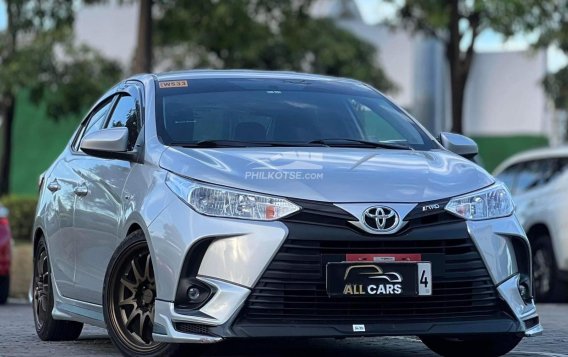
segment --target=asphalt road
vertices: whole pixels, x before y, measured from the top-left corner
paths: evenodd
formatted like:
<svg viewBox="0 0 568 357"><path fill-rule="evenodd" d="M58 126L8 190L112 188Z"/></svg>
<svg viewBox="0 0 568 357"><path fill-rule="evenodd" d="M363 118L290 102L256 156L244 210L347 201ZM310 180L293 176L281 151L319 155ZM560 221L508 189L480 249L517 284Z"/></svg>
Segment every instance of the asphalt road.
<svg viewBox="0 0 568 357"><path fill-rule="evenodd" d="M299 341L293 340L270 340L231 342L225 342L211 347L205 355L210 356L301 356L305 355L374 357L436 356L417 339L410 337L386 337L382 338L337 340L326 339ZM79 340L70 342L43 342L35 335L31 306L23 303L13 302L0 308L0 356L120 356L109 340L105 330L86 326ZM524 340L509 356L525 356L568 357L568 304L563 305L539 305L539 311L545 332L542 336Z"/></svg>

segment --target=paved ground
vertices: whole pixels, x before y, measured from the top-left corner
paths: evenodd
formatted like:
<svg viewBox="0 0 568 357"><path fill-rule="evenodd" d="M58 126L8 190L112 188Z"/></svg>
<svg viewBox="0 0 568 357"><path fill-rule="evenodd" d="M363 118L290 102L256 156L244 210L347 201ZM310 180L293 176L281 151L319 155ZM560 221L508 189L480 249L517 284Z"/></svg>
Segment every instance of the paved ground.
<svg viewBox="0 0 568 357"><path fill-rule="evenodd" d="M278 340L247 342L231 342L214 346L208 351L207 356L285 356L324 355L368 357L421 356L435 356L421 342L413 338L400 337L390 338L356 339L337 340L327 339L303 341ZM35 334L31 307L23 303L13 302L7 306L0 306L0 356L98 356L120 356L108 338L105 330L91 327L86 328L78 341L68 342L41 342ZM568 304L565 305L540 305L539 309L545 332L543 336L524 340L509 356L526 356L568 357Z"/></svg>

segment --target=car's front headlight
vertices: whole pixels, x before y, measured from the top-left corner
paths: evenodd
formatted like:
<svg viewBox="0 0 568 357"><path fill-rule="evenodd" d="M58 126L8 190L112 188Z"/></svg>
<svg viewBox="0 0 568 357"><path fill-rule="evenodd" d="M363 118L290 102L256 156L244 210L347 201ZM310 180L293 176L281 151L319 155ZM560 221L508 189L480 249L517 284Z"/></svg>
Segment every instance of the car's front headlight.
<svg viewBox="0 0 568 357"><path fill-rule="evenodd" d="M489 187L476 192L454 198L446 205L445 209L450 212L460 217L470 220L481 220L502 217L511 215L514 210L514 204L508 189L502 183L498 183Z"/></svg>
<svg viewBox="0 0 568 357"><path fill-rule="evenodd" d="M178 176L168 172L166 179L167 186L178 196L197 212L206 215L220 217L270 221L282 218L300 210L300 207L282 198L247 192L213 185L205 184Z"/></svg>

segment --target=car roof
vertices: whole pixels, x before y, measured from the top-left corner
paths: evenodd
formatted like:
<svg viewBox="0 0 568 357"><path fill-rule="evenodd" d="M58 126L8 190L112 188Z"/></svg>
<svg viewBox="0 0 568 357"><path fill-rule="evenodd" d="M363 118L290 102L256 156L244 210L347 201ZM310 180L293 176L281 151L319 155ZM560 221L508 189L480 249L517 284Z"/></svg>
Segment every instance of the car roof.
<svg viewBox="0 0 568 357"><path fill-rule="evenodd" d="M323 75L290 71L274 71L252 70L245 70L241 69L235 70L222 70L200 69L188 70L167 72L151 74L143 73L132 76L126 80L142 80L152 78L157 81L180 80L185 79L230 78L255 79L273 79L296 80L305 80L326 82L345 83L354 84L371 89L372 87L362 82L350 78L338 77Z"/></svg>
<svg viewBox="0 0 568 357"><path fill-rule="evenodd" d="M498 174L506 168L514 164L522 162L540 159L552 158L559 157L568 157L568 146L552 147L551 149L550 147L534 149L521 152L512 156L503 162L494 170L494 174Z"/></svg>
<svg viewBox="0 0 568 357"><path fill-rule="evenodd" d="M194 70L190 70L167 72L154 74L157 80L171 80L186 79L209 78L263 78L280 79L305 80L340 81L359 82L351 79L314 74L289 71L273 71L251 70L244 70L240 69L234 70L221 70L198 69Z"/></svg>

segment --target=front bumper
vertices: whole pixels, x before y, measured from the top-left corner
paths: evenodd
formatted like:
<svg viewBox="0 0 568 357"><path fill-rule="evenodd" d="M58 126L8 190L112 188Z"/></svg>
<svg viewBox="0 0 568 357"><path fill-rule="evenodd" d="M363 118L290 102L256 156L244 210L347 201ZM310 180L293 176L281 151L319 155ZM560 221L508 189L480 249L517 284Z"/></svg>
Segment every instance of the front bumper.
<svg viewBox="0 0 568 357"><path fill-rule="evenodd" d="M380 237L366 235L342 224L347 218L329 208L326 217L315 217L320 213L307 211L309 223L299 218L276 222L248 222L199 216L181 203L174 203L149 227L157 266L156 273L158 281L169 281L169 286L158 284L158 298L156 302L154 340L166 342L211 343L226 338L259 337L335 337L432 334L451 335L494 333L516 333L532 336L542 332L534 303L523 301L518 290L520 274L530 274L530 249L523 231L514 216L482 222L434 222L426 227L408 225L408 230L393 237ZM413 252L424 248L439 265L448 266L434 274L434 290L446 291L428 301L413 301L407 310L401 310L400 301L378 301L372 306L355 302L353 306L337 309L321 292L321 272L308 270L321 265L312 253L305 255L308 245L345 252ZM185 309L179 305L178 279L189 271L183 268L191 250L187 248L204 239L211 240L201 257L199 269L195 271L195 278L208 285L215 294L203 305L196 309ZM168 236L179 240L175 255L164 255L164 249L172 249L171 238L168 245L157 244L163 227L178 215L191 216L186 227L176 225L180 231L194 233L188 235L168 230ZM297 284L304 284L311 292L298 294ZM462 298L453 300L447 292L455 289ZM468 286L450 284L460 279L466 279ZM454 260L454 253L471 260ZM355 331L354 325L363 325L364 329ZM303 274L311 275L312 281L302 278ZM426 242L424 247L416 242Z"/></svg>

